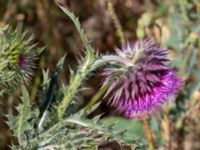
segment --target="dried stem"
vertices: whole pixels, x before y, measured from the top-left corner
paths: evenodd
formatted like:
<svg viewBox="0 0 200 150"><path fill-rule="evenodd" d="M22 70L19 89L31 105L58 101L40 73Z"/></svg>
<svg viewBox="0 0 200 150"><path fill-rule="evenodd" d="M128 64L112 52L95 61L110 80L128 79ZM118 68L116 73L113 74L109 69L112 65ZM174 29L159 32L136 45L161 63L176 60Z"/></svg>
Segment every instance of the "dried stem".
<svg viewBox="0 0 200 150"><path fill-rule="evenodd" d="M171 139L170 132L171 134L170 127L170 123L169 118L167 112L167 111L168 110L166 106L163 113L163 118L161 124L162 124L163 132L163 136L168 149L171 149Z"/></svg>
<svg viewBox="0 0 200 150"><path fill-rule="evenodd" d="M117 36L119 37L121 44L124 44L125 43L125 39L123 34L121 25L117 16L114 10L113 5L110 0L107 0L107 5L109 13L110 11L111 17L112 19L117 31Z"/></svg>
<svg viewBox="0 0 200 150"><path fill-rule="evenodd" d="M144 129L146 137L148 141L148 144L149 150L154 150L153 134L152 130L149 124L148 118L144 118L143 121L144 125Z"/></svg>

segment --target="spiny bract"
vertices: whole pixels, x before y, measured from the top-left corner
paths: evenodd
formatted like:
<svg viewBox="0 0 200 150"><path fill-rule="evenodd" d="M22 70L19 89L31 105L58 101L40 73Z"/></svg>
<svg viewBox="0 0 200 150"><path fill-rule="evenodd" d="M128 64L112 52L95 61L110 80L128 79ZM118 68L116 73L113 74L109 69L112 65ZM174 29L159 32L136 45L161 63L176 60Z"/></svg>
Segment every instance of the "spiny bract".
<svg viewBox="0 0 200 150"><path fill-rule="evenodd" d="M4 27L6 28L1 29L0 36L0 69L1 73L0 74L1 84L4 85L12 85L12 86L21 84L22 83L28 83L30 79L30 78L33 74L33 69L35 66L35 60L42 50L43 49L35 48L36 44L32 44L33 38L33 36L29 36L27 32L25 32L21 34L16 31L11 30L9 27Z"/></svg>

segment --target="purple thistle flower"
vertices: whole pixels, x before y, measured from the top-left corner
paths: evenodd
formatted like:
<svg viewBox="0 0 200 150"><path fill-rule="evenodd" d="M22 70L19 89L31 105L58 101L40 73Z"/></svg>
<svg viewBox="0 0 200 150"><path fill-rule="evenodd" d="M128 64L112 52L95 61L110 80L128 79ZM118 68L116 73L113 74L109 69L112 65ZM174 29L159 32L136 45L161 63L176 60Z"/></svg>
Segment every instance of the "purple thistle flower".
<svg viewBox="0 0 200 150"><path fill-rule="evenodd" d="M116 108L116 112L121 113L122 111L127 118L141 118L146 115L154 113L157 110L161 108L164 103L174 99L180 90L182 82L182 80L176 76L176 69L170 67L165 63L169 61L167 57L167 50L159 47L153 41L147 40L139 40L134 44L127 43L127 45L123 45L121 51L120 49L116 49L117 56L111 56L113 61L117 61L119 63L114 63L111 67L106 69L103 74L107 77L102 85L110 84L105 96L111 96L108 103Z"/></svg>

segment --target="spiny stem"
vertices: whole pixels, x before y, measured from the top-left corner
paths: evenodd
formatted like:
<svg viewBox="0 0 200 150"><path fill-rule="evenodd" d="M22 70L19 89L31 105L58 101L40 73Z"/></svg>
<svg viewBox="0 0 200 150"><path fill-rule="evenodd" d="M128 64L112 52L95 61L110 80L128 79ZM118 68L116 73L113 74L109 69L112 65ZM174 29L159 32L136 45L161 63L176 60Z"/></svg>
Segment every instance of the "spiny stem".
<svg viewBox="0 0 200 150"><path fill-rule="evenodd" d="M95 67L96 68L106 64L106 63L110 63L114 62L117 63L115 62L128 66L133 66L133 63L130 61L118 56L112 55L106 55L102 56L94 62L93 67Z"/></svg>
<svg viewBox="0 0 200 150"><path fill-rule="evenodd" d="M67 9L61 6L59 6L68 16L73 22L74 23L81 38L85 48L86 48L86 52L85 56L80 64L78 71L71 77L70 81L70 85L65 88L63 94L64 92L64 97L57 107L57 116L59 120L63 118L65 111L71 101L75 96L83 80L85 80L88 74L89 74L95 69L105 64L105 63L109 63L108 58L110 61L110 59L116 62L121 62L122 64L131 65L131 62L126 61L115 56L106 56L101 59L103 60L96 60L96 55L87 38L84 33L83 29L82 29L79 21L77 17ZM120 38L122 43L124 43L125 42L122 31L121 26L115 13L111 2L108 1L108 8L110 11L113 17L112 17L116 26L118 34Z"/></svg>
<svg viewBox="0 0 200 150"><path fill-rule="evenodd" d="M125 39L123 34L121 25L117 16L114 10L113 5L110 0L107 0L107 5L109 13L110 11L111 17L116 28L117 32L116 32L118 37L119 37L121 44L124 44L125 43Z"/></svg>
<svg viewBox="0 0 200 150"><path fill-rule="evenodd" d="M73 76L72 77L70 81L70 85L64 90L64 97L61 103L58 105L57 114L59 120L63 118L65 111L68 106L70 102L75 96L82 82L86 77L93 69L90 68L91 64L92 66L93 60L92 58L92 60L86 59L85 63L78 69L77 73Z"/></svg>
<svg viewBox="0 0 200 150"><path fill-rule="evenodd" d="M79 34L86 50L85 56L80 63L80 64L76 73L71 77L69 86L67 86L64 90L64 97L57 107L57 116L60 121L63 118L65 111L67 108L69 104L73 99L78 91L79 88L83 80L85 80L88 74L91 74L89 73L95 69L90 67L93 65L91 64L93 64L96 57L95 53L88 40L84 33L83 28L82 30L81 25L77 17L67 9L61 6L59 6L63 11L72 21L76 27Z"/></svg>

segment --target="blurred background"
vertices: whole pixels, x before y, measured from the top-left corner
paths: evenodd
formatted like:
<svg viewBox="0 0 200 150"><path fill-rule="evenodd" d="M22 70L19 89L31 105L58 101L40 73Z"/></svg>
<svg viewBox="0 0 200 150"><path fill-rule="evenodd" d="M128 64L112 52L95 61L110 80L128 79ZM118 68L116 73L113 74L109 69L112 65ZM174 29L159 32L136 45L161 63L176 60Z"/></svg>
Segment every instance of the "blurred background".
<svg viewBox="0 0 200 150"><path fill-rule="evenodd" d="M200 94L199 90L200 86L200 25L200 0L111 0L116 14L121 24L125 39L129 40L133 42L138 38L149 37L154 39L158 44L171 50L169 55L173 61L170 65L179 67L179 74L186 81L182 92L172 106L170 105L166 113L168 117L167 121L160 115L153 117L150 121L150 126L152 127L154 144L163 149L167 149L166 140L171 139L171 149L200 150ZM34 105L37 105L37 101L38 91L41 89L40 84L42 81L42 69L49 69L52 74L56 64L63 55L67 54L63 71L61 77L63 83L67 84L69 80L69 68L76 69L77 65L77 60L83 53L83 46L75 27L71 21L59 8L56 4L60 4L67 7L78 16L88 38L97 52L102 53L114 53L114 47L120 47L120 40L117 35L115 25L112 20L111 13L108 9L106 0L0 0L0 27L8 24L20 31L27 29L35 35L35 42L41 47L45 46L45 49L39 58L37 64L35 71L35 76L33 76L29 91ZM12 95L6 98L0 97L0 150L9 149L8 146L11 142L11 133L5 123L5 113L13 113L13 106L19 105L19 90L15 90ZM118 122L117 128L125 128L129 131L131 136L145 137L145 132L141 121L130 121L116 116L110 107L103 103L97 111L97 114L104 112L104 119L106 123ZM102 81L102 77L97 70L95 76L91 77L84 85L90 89L81 92L79 96L83 103L87 103L100 87ZM170 126L170 130L164 128L166 124Z"/></svg>

